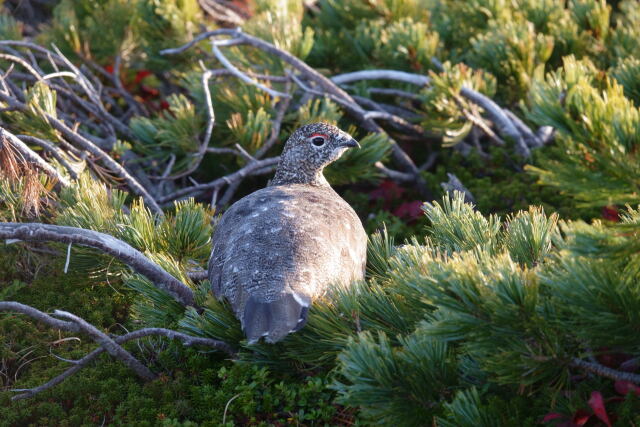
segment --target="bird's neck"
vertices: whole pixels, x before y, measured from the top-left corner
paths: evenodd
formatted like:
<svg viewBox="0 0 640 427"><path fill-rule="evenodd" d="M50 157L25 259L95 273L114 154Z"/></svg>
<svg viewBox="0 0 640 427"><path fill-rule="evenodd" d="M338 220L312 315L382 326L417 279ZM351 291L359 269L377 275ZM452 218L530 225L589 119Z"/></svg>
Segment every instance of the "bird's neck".
<svg viewBox="0 0 640 427"><path fill-rule="evenodd" d="M331 187L324 176L322 169L307 169L301 166L293 167L285 162L281 161L277 169L274 177L269 184L271 186L278 185L299 184L303 184L321 187Z"/></svg>

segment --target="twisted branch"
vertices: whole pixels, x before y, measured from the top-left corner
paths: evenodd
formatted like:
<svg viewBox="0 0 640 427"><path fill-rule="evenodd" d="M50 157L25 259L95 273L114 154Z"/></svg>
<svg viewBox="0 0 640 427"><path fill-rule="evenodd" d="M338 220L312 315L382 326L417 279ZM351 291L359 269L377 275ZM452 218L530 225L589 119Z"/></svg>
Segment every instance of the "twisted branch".
<svg viewBox="0 0 640 427"><path fill-rule="evenodd" d="M130 267L137 273L144 275L157 287L166 292L185 306L195 306L193 291L186 285L174 277L148 258L142 253L125 242L106 234L91 230L73 227L34 223L8 223L0 222L0 239L17 239L25 241L51 241L69 244L70 243L82 245L97 249L117 259Z"/></svg>
<svg viewBox="0 0 640 427"><path fill-rule="evenodd" d="M324 93L342 104L350 115L351 113L367 132L387 134L372 118L366 116L367 112L358 105L352 97L335 83L293 55L263 40L245 33L239 30L225 29L219 29L202 33L186 44L177 48L163 50L159 54L168 55L181 53L199 42L208 38L222 36L231 36L231 40L214 42L215 48L219 51L218 47L224 45L248 45L259 49L269 54L277 57L294 68L308 80L316 84ZM432 196L425 181L420 175L420 171L413 161L392 138L388 138L391 144L393 157L400 167L413 176L413 181L424 196L428 198Z"/></svg>
<svg viewBox="0 0 640 427"><path fill-rule="evenodd" d="M578 358L574 358L569 362L570 366L582 369L600 376L618 381L628 381L636 384L640 384L640 375L627 372L618 371L600 364L586 361Z"/></svg>
<svg viewBox="0 0 640 427"><path fill-rule="evenodd" d="M146 328L134 331L118 337L110 337L79 317L65 311L55 310L54 315L68 320L60 320L36 309L27 305L16 302L0 302L0 311L9 311L21 313L57 329L76 333L84 332L101 345L79 360L63 360L74 365L45 384L29 389L14 389L13 392L22 392L11 399L15 401L31 397L55 386L88 365L100 355L106 351L115 358L124 362L140 377L145 380L152 380L156 378L155 374L124 349L121 345L129 341L155 335L182 341L185 346L192 346L196 345L210 347L224 352L231 357L235 357L235 350L225 342L213 339L192 336L173 330L162 328Z"/></svg>

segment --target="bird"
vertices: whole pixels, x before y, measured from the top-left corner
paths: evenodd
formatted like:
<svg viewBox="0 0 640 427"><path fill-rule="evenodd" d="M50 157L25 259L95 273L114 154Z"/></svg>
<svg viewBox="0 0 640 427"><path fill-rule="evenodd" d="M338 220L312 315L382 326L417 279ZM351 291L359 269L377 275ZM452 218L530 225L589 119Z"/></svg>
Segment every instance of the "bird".
<svg viewBox="0 0 640 427"><path fill-rule="evenodd" d="M366 263L367 235L358 216L351 206L334 191L322 173L324 168L341 157L346 150L361 146L351 135L328 123L318 122L304 125L295 130L286 141L273 178L266 187L247 195L230 206L219 219L212 236L212 250L208 266L208 275L214 295L221 300L226 298L240 322L248 343L252 345L262 339L269 343L279 342L289 334L300 330L305 325L311 303L326 294L332 285L347 285L364 278Z"/></svg>

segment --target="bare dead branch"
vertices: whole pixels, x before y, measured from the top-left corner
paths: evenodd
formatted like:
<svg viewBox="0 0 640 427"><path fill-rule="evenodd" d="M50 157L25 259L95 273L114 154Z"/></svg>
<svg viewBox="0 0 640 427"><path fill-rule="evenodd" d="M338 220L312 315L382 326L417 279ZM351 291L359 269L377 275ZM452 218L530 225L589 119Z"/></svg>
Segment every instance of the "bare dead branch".
<svg viewBox="0 0 640 427"><path fill-rule="evenodd" d="M555 130L553 127L549 126L541 126L536 132L536 136L540 139L543 144L544 145L545 145L553 140L555 134Z"/></svg>
<svg viewBox="0 0 640 427"><path fill-rule="evenodd" d="M478 92L468 88L464 87L460 91L461 95L483 108L489 117L497 127L500 134L513 140L516 145L516 152L525 158L529 158L531 154L529 148L525 142L523 137L502 108L498 106L495 102L488 97Z"/></svg>
<svg viewBox="0 0 640 427"><path fill-rule="evenodd" d="M410 123L400 116L387 112L385 108L376 102L368 98L356 96L352 98L362 105L368 108L374 108L375 110L366 112L364 116L367 119L379 119L387 121L394 127L400 130L416 135L423 135L424 131L420 126Z"/></svg>
<svg viewBox="0 0 640 427"><path fill-rule="evenodd" d="M431 81L430 77L394 70L363 70L365 71L360 71L341 74L331 77L331 81L339 85L364 80L393 80L408 83L419 86L426 86L430 85Z"/></svg>
<svg viewBox="0 0 640 427"><path fill-rule="evenodd" d="M619 381L628 381L636 384L640 384L640 375L616 370L597 363L590 362L577 358L573 358L570 362L570 366L578 368L595 374L599 376Z"/></svg>
<svg viewBox="0 0 640 427"><path fill-rule="evenodd" d="M264 155L277 143L283 119L286 112L291 102L291 98L283 98L278 103L276 109L276 117L272 120L271 133L269 137L261 147L255 152L255 156L258 160ZM290 90L290 82L287 78L286 88L287 92Z"/></svg>
<svg viewBox="0 0 640 427"><path fill-rule="evenodd" d="M58 359L74 364L71 368L44 384L30 389L15 389L11 391L23 393L13 397L12 400L18 400L28 398L53 387L87 366L110 347L115 352L114 357L118 359L123 360L121 351L127 353L135 362L136 368L141 368L139 374L144 379L154 379L155 375L145 366L140 363L120 346L126 342L150 336L161 336L182 341L185 346L199 346L210 347L224 352L231 357L235 357L236 353L232 347L223 341L208 338L191 336L177 331L163 328L146 328L130 332L124 335L111 338L79 317L63 311L56 311L55 314L59 317L70 319L70 321L57 319L32 307L16 302L0 302L0 311L9 311L21 313L29 316L56 329L77 333L84 332L102 345L79 360L69 360L52 355Z"/></svg>
<svg viewBox="0 0 640 427"><path fill-rule="evenodd" d="M237 151L237 150L231 148L207 147L206 152L216 154L230 154L238 156L240 155Z"/></svg>
<svg viewBox="0 0 640 427"><path fill-rule="evenodd" d="M246 83L253 85L264 91L274 98L280 97L281 98L287 98L291 96L286 93L274 90L255 80L250 77L246 74L241 71L230 62L222 53L218 47L216 41L212 41L211 48L213 53L223 66L233 73L233 74Z"/></svg>
<svg viewBox="0 0 640 427"><path fill-rule="evenodd" d="M419 169L422 171L429 170L435 163L438 157L438 153L436 152L432 152L429 156L425 162L421 165Z"/></svg>
<svg viewBox="0 0 640 427"><path fill-rule="evenodd" d="M197 0L202 9L215 20L227 24L237 26L244 24L245 18L238 11L233 9L230 5L224 4L224 5L215 0Z"/></svg>
<svg viewBox="0 0 640 427"><path fill-rule="evenodd" d="M68 172L72 179L78 179L77 173L75 169L67 160L64 156L61 150L52 143L48 141L35 137L27 135L16 135L19 139L28 143L39 146L51 154Z"/></svg>
<svg viewBox="0 0 640 427"><path fill-rule="evenodd" d="M199 270L197 271L191 271L187 272L189 279L195 282L199 282L208 279L208 272L205 270Z"/></svg>
<svg viewBox="0 0 640 427"><path fill-rule="evenodd" d="M353 100L350 95L340 88L332 81L308 65L303 61L287 52L261 39L249 35L238 30L218 29L200 34L190 42L178 48L164 50L159 53L166 55L180 53L200 41L210 37L223 36L230 36L234 38L234 44L247 44L279 58L293 67L329 95L341 100L352 107L346 110L358 119L365 130L369 132L387 134L380 126L372 120L365 117L366 112ZM420 192L427 198L433 197L414 162L394 140L389 138L394 159L401 167L413 175L415 184ZM219 47L222 42L217 42Z"/></svg>
<svg viewBox="0 0 640 427"><path fill-rule="evenodd" d="M2 149L2 142L9 142L14 148L20 152L24 159L32 163L50 177L58 181L62 185L66 187L70 185L68 179L63 176L52 166L39 156L18 138L0 126L0 149Z"/></svg>
<svg viewBox="0 0 640 427"><path fill-rule="evenodd" d="M195 305L193 292L189 287L174 277L148 258L142 253L125 242L106 234L91 230L73 227L34 223L8 223L0 222L0 239L17 239L25 241L50 241L83 245L99 250L114 257L130 267L137 273L144 275L157 287L170 295L185 306L191 306Z"/></svg>
<svg viewBox="0 0 640 427"><path fill-rule="evenodd" d="M242 182L242 179L238 179L228 184L227 188L220 199L216 202L215 207L217 208L224 207L228 203L229 203Z"/></svg>
<svg viewBox="0 0 640 427"><path fill-rule="evenodd" d="M205 69L201 77L201 82L205 96L205 101L207 108L208 119L206 129L197 153L193 154L194 159L190 166L184 171L171 176L163 176L158 179L173 180L190 175L192 173L198 168L208 150L208 144L210 140L215 123L215 113L213 108L212 99L209 87L209 79L214 76L213 71ZM201 63L202 69L205 66Z"/></svg>
<svg viewBox="0 0 640 427"><path fill-rule="evenodd" d="M530 150L518 128L507 115L507 113L492 100L484 95L474 90L464 86L460 91L461 95L484 109L489 117L496 125L500 134L511 139L515 142L517 152L521 155L526 158L530 157ZM427 86L431 83L429 77L415 74L392 70L367 70L342 74L332 77L332 81L338 84L342 84L362 80L371 80L386 79L400 81L420 86ZM523 126L527 126L521 122Z"/></svg>
<svg viewBox="0 0 640 427"><path fill-rule="evenodd" d="M55 310L54 313L57 317L68 319L79 327L80 330L89 336L98 343L113 357L121 361L131 369L141 378L148 381L155 379L156 375L134 357L127 351L119 345L111 338L83 319L68 312L60 310Z"/></svg>
<svg viewBox="0 0 640 427"><path fill-rule="evenodd" d="M367 90L370 94L390 96L400 97L409 99L413 101L422 101L422 99L419 95L415 93L397 89L387 88L368 88Z"/></svg>
<svg viewBox="0 0 640 427"><path fill-rule="evenodd" d="M449 178L448 182L441 183L441 186L445 192L451 192L458 191L464 194L465 203L476 203L475 199L473 195L462 183L457 177L457 176L451 173L447 173Z"/></svg>
<svg viewBox="0 0 640 427"><path fill-rule="evenodd" d="M274 157L247 164L246 166L231 174L217 179L205 184L199 184L189 187L183 188L173 193L158 199L158 202L162 204L184 197L195 194L198 194L208 190L219 189L226 184L230 185L233 182L239 179L244 179L245 177L258 174L256 172L268 166L276 165L280 159L279 157Z"/></svg>
<svg viewBox="0 0 640 427"><path fill-rule="evenodd" d="M97 157L97 160L106 166L118 176L123 179L130 189L136 194L142 197L145 202L154 213L161 215L164 213L155 200L148 192L126 169L100 148L78 133L73 131L62 122L49 114L46 114L46 116L52 126L63 134L66 138Z"/></svg>
<svg viewBox="0 0 640 427"><path fill-rule="evenodd" d="M381 173L395 181L402 183L410 183L414 181L414 176L411 174L393 170L386 167L381 163L383 162L378 161L374 165Z"/></svg>

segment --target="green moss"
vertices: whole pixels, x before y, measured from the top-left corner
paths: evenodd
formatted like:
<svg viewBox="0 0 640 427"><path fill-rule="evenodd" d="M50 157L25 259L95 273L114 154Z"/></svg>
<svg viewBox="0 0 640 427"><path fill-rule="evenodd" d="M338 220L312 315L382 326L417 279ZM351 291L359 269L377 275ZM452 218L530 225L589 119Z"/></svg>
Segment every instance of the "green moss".
<svg viewBox="0 0 640 427"><path fill-rule="evenodd" d="M25 316L12 313L0 313L0 387L0 426L52 425L77 426L111 423L118 425L221 425L227 404L226 426L287 424L310 425L335 425L334 417L342 416L339 408L333 404L334 394L326 388L328 380L323 376L305 378L276 376L266 369L246 364L234 364L216 353L202 353L161 339L149 339L127 344L127 349L157 372L162 372L157 380L144 384L126 366L106 355L54 388L27 400L11 402L11 388L30 388L44 383L63 372L69 365L52 357L50 352L68 359L79 359L95 348L96 344L84 335L56 331ZM140 328L127 318L133 295L119 280L109 281L87 277L85 273L71 271L64 275L64 257L36 257L18 245L0 248L0 293L5 291L5 299L18 301L48 313L58 309L70 311L108 332L120 334L126 329Z"/></svg>

